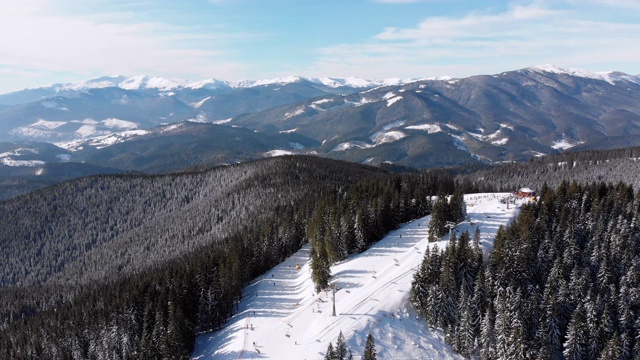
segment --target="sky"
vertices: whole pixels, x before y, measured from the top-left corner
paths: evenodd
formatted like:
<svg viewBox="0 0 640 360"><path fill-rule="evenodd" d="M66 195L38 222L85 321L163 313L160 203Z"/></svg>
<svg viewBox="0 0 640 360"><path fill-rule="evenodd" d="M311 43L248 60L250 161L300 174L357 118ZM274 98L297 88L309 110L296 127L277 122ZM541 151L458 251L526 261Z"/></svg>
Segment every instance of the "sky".
<svg viewBox="0 0 640 360"><path fill-rule="evenodd" d="M545 0L535 1L447 0L39 0L0 0L0 93L57 83L80 81L107 75L145 75L197 81L212 78L231 81L246 79L256 80L290 76L321 77L358 77L366 79L452 77L491 74L545 64L591 71L620 71L634 75L640 74L640 0Z"/></svg>

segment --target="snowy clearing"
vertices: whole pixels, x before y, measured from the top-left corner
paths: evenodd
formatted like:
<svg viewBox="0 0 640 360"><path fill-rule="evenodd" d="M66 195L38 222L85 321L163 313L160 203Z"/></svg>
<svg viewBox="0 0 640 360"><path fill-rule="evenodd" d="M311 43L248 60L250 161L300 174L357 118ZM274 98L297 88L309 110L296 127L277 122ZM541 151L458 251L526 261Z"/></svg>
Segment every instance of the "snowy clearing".
<svg viewBox="0 0 640 360"><path fill-rule="evenodd" d="M422 124L420 125L415 125L407 126L406 129L423 130L430 134L435 133L442 131L441 127L439 125L435 124Z"/></svg>
<svg viewBox="0 0 640 360"><path fill-rule="evenodd" d="M335 295L336 316L332 316L331 293L324 291L316 295L311 277L309 259L310 249L308 245L245 288L243 301L239 304L238 311L222 330L198 336L192 358L200 359L322 359L329 343L335 342L340 330L344 334L347 345L356 359L361 359L367 333L373 334L379 359L460 359L443 340L441 330L431 331L425 321L418 318L409 302L411 282L427 248L436 245L443 250L447 241L427 242L429 216L406 223L361 254L354 255L331 268L332 276L331 282L339 289ZM465 195L468 216L466 221L458 225L456 232L468 231L472 234L478 226L481 231L481 242L484 249L491 250L498 227L511 223L519 211L521 199L517 205L507 205L500 202L508 193Z"/></svg>

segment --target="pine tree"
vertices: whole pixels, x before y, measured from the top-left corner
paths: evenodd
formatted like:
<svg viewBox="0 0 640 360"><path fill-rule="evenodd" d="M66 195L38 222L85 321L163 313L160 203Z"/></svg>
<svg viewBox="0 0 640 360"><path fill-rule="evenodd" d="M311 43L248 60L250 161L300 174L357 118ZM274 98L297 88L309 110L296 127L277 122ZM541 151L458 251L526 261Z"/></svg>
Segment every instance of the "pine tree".
<svg viewBox="0 0 640 360"><path fill-rule="evenodd" d="M374 339L371 333L369 333L366 339L366 342L364 351L364 355L363 359L366 360L377 360L377 352L376 352Z"/></svg>
<svg viewBox="0 0 640 360"><path fill-rule="evenodd" d="M336 356L336 354L332 343L330 342L327 349L324 359L325 360L335 360Z"/></svg>
<svg viewBox="0 0 640 360"><path fill-rule="evenodd" d="M338 360L344 360L344 359L347 354L347 349L344 336L343 335L342 331L340 331L339 335L336 341L335 352L335 359Z"/></svg>
<svg viewBox="0 0 640 360"><path fill-rule="evenodd" d="M574 312L568 327L566 337L564 344L564 349L563 353L567 360L578 360L585 359L587 354L585 343L586 343L586 337L584 308L581 304Z"/></svg>

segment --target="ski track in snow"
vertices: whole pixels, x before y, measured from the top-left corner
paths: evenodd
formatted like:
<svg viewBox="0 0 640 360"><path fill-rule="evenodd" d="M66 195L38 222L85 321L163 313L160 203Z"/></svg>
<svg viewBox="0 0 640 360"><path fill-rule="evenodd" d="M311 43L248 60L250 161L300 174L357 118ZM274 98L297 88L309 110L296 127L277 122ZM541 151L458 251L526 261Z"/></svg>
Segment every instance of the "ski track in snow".
<svg viewBox="0 0 640 360"><path fill-rule="evenodd" d="M310 246L306 245L299 251L246 287L236 313L222 329L198 336L192 358L197 359L322 359L330 341L334 344L341 330L348 346L356 359L361 358L367 333L373 334L379 359L462 359L444 342L441 330L430 330L425 320L419 319L409 302L411 282L425 251L436 245L442 250L447 244L446 240L429 243L427 231L430 215L405 224L362 253L351 256L331 268L331 283L339 289L336 293L336 317L332 316L331 291L323 291L316 295L311 277L309 258ZM456 227L457 234L468 231L472 238L476 227L480 227L482 247L490 251L498 228L510 223L519 211L519 205L506 205L499 201L509 193L465 195L467 219Z"/></svg>

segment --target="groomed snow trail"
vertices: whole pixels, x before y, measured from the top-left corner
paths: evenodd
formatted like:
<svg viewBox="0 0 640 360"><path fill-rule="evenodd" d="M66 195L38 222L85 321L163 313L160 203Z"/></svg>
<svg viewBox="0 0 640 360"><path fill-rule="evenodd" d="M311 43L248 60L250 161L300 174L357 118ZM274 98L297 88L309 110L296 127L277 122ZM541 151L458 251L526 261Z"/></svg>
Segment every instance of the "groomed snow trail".
<svg viewBox="0 0 640 360"><path fill-rule="evenodd" d="M197 359L322 359L330 341L334 344L341 330L355 359L361 359L367 333L373 334L379 359L460 359L445 343L441 331L431 331L425 321L418 318L409 302L411 282L426 250L436 244L443 250L447 241L428 243L427 234L429 220L428 216L403 225L361 254L354 255L333 266L331 282L339 289L335 295L336 317L332 316L331 291L315 294L308 260L310 249L308 245L245 288L244 297L237 312L222 330L201 335L197 338L192 358ZM519 206L502 204L499 200L509 194L466 194L468 219L456 228L457 232L468 231L472 237L476 227L480 227L482 246L491 250L498 227L511 222L518 212Z"/></svg>

